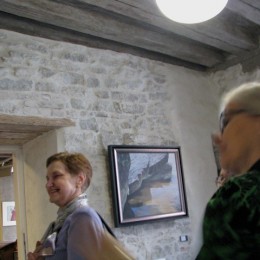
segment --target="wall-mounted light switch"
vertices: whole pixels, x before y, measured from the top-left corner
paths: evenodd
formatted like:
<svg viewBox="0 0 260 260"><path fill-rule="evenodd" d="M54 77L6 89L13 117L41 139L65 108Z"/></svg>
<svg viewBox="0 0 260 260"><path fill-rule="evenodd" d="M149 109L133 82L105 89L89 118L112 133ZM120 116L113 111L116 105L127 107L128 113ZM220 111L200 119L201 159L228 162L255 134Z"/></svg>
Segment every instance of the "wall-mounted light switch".
<svg viewBox="0 0 260 260"><path fill-rule="evenodd" d="M180 241L180 242L184 242L188 241L188 236L186 235L182 235L179 237Z"/></svg>

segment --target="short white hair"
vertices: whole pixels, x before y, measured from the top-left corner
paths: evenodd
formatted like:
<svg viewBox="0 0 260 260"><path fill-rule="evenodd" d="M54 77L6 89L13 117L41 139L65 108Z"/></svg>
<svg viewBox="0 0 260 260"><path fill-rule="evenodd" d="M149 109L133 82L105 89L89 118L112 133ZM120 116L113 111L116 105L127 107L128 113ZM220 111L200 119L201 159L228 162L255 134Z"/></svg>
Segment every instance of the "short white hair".
<svg viewBox="0 0 260 260"><path fill-rule="evenodd" d="M239 87L233 89L226 93L222 98L220 106L220 112L223 112L228 104L232 102L233 102L239 105L241 109L245 109L246 110L250 113L257 115L260 115L260 82L251 82L239 86Z"/></svg>

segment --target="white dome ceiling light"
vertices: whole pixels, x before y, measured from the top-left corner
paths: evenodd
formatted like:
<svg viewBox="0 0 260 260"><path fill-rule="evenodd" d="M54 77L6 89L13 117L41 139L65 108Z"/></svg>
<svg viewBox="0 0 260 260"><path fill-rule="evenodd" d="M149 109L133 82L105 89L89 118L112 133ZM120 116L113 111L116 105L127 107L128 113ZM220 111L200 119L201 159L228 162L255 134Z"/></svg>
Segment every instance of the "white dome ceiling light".
<svg viewBox="0 0 260 260"><path fill-rule="evenodd" d="M180 23L190 24L199 23L206 21L214 17L222 11L225 7L228 1L229 0L155 0L160 10L165 16L174 21Z"/></svg>

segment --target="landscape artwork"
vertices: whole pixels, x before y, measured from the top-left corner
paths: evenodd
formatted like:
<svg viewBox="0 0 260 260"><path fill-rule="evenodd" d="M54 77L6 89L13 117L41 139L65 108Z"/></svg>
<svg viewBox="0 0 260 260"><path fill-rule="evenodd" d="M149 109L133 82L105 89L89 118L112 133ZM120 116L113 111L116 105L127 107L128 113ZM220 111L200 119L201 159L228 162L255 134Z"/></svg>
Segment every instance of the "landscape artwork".
<svg viewBox="0 0 260 260"><path fill-rule="evenodd" d="M114 199L115 217L115 222L116 226L134 224L141 222L173 217L187 216L187 208L185 196L183 175L179 147L166 148L160 147L147 147L125 146L109 146L109 154L111 170L112 184L112 190Z"/></svg>

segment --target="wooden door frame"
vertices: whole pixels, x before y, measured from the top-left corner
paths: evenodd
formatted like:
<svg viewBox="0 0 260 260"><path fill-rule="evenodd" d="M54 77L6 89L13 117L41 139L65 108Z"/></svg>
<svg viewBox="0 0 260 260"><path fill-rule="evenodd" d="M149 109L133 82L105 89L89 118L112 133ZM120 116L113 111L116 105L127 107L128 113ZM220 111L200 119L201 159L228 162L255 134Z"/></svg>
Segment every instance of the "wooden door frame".
<svg viewBox="0 0 260 260"><path fill-rule="evenodd" d="M14 189L16 209L16 228L17 234L18 254L18 258L22 260L26 259L27 249L27 234L26 229L27 231L26 220L25 202L24 183L23 160L23 152L21 146L13 145L0 145L0 153L8 153L12 154L13 158L14 178Z"/></svg>

